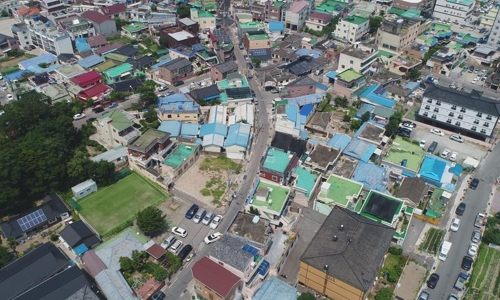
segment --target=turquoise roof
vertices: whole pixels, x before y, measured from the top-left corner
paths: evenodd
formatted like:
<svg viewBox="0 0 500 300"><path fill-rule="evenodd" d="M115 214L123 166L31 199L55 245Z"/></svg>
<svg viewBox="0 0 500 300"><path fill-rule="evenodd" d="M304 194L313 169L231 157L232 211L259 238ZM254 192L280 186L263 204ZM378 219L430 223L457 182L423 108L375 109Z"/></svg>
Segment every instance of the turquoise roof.
<svg viewBox="0 0 500 300"><path fill-rule="evenodd" d="M250 138L251 129L251 125L243 123L238 123L230 126L228 132L227 138L225 142L224 147L235 146L240 146L245 148L245 150L248 146Z"/></svg>
<svg viewBox="0 0 500 300"><path fill-rule="evenodd" d="M214 123L205 124L201 126L199 137L203 137L210 134L214 134L221 135L225 137L227 136L227 125L225 124L220 123L216 122L212 122Z"/></svg>

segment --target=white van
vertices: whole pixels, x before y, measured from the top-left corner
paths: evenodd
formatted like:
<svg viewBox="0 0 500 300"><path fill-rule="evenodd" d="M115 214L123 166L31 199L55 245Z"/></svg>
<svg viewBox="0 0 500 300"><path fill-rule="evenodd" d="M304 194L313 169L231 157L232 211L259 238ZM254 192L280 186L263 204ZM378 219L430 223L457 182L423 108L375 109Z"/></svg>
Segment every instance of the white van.
<svg viewBox="0 0 500 300"><path fill-rule="evenodd" d="M451 248L452 244L451 242L445 241L444 241L441 247L441 249L439 254L438 259L442 261L445 261Z"/></svg>

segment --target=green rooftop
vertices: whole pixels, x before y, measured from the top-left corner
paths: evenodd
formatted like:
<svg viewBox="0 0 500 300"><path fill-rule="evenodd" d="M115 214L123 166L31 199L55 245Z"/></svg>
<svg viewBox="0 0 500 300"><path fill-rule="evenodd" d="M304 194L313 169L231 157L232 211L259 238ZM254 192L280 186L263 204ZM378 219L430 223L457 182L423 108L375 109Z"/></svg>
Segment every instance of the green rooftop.
<svg viewBox="0 0 500 300"><path fill-rule="evenodd" d="M451 31L451 26L446 24L439 23L435 23L431 26L431 30L439 32L447 32Z"/></svg>
<svg viewBox="0 0 500 300"><path fill-rule="evenodd" d="M144 29L145 27L146 29L146 25L141 23L134 23L122 29L130 33L134 33Z"/></svg>
<svg viewBox="0 0 500 300"><path fill-rule="evenodd" d="M241 81L241 86L240 84L236 85L232 85L228 79L220 80L222 81L217 82L217 85L220 90L224 90L229 88L233 88L248 87L248 82L246 77L242 75L240 75ZM240 82L238 79L238 83Z"/></svg>
<svg viewBox="0 0 500 300"><path fill-rule="evenodd" d="M348 3L346 2L339 1L335 0L327 0L323 2L323 4L327 4L326 5L335 7L337 5L341 6L342 8L346 7Z"/></svg>
<svg viewBox="0 0 500 300"><path fill-rule="evenodd" d="M469 6L475 3L475 1L471 0L447 0L447 2L455 4L461 4L459 5Z"/></svg>
<svg viewBox="0 0 500 300"><path fill-rule="evenodd" d="M109 53L102 56L106 58L107 59L109 59L123 63L127 61L129 58L127 56L115 53Z"/></svg>
<svg viewBox="0 0 500 300"><path fill-rule="evenodd" d="M257 22L253 21L251 22L238 22L238 26L243 29L256 29L264 26L264 23L262 22Z"/></svg>
<svg viewBox="0 0 500 300"><path fill-rule="evenodd" d="M393 7L389 9L387 13L390 14L395 14L399 16L402 16L406 11L402 9Z"/></svg>
<svg viewBox="0 0 500 300"><path fill-rule="evenodd" d="M145 131L137 138L130 143L128 147L130 148L134 148L134 151L146 151L147 148L156 140L161 140L171 135L168 133L163 132L153 128L149 128Z"/></svg>
<svg viewBox="0 0 500 300"><path fill-rule="evenodd" d="M105 62L98 65L94 68L96 71L103 72L112 68L118 65L113 61L109 60L107 61L105 61Z"/></svg>
<svg viewBox="0 0 500 300"><path fill-rule="evenodd" d="M294 173L298 176L295 182L295 187L301 190L306 192L306 196L309 197L314 188L315 185L318 177L318 175L309 171L302 167L297 167Z"/></svg>
<svg viewBox="0 0 500 300"><path fill-rule="evenodd" d="M416 172L418 171L423 160L426 152L420 146L404 140L398 136L394 141L389 150L384 160L392 163L397 165L401 165L402 161L406 159L406 168L407 168Z"/></svg>
<svg viewBox="0 0 500 300"><path fill-rule="evenodd" d="M383 57L381 56L389 58L396 56L396 54L394 54L394 53L382 50L379 49L378 52L377 57Z"/></svg>
<svg viewBox="0 0 500 300"><path fill-rule="evenodd" d="M286 3L283 1L276 1L271 5L275 7L280 7L284 5Z"/></svg>
<svg viewBox="0 0 500 300"><path fill-rule="evenodd" d="M264 33L265 34L256 34L248 35L249 40L265 40L269 39L268 35Z"/></svg>
<svg viewBox="0 0 500 300"><path fill-rule="evenodd" d="M368 194L361 210L360 215L362 215L377 222L385 224L392 226L396 218L395 217L399 215L403 206L403 201L389 195L378 192L372 190ZM391 219L390 221L382 219L382 215L388 215L386 214L391 211L395 213L391 216L387 217L387 219ZM374 207L379 206L378 210ZM377 203L373 203L374 200ZM377 200L374 199L377 198Z"/></svg>
<svg viewBox="0 0 500 300"><path fill-rule="evenodd" d="M118 110L111 110L98 118L99 121L109 118L113 121L112 122L111 125L119 132L120 132L132 126L133 126L134 122L129 119L124 113Z"/></svg>
<svg viewBox="0 0 500 300"><path fill-rule="evenodd" d="M126 72L130 72L132 69L132 65L127 63L120 65L107 70L104 73L107 77L112 78L119 76Z"/></svg>
<svg viewBox="0 0 500 300"><path fill-rule="evenodd" d="M260 181L257 187L252 200L251 205L258 207L265 207L274 212L281 213L281 212L288 197L289 192L289 188L284 187L266 182ZM268 194L265 201L257 200L259 197L261 200L263 195Z"/></svg>
<svg viewBox="0 0 500 300"><path fill-rule="evenodd" d="M365 23L369 20L358 16L354 16L352 15L347 17L343 20L345 21L353 24L360 25Z"/></svg>
<svg viewBox="0 0 500 300"><path fill-rule="evenodd" d="M288 156L291 155L287 153L282 150L273 148L269 148L267 152L266 158L263 165L263 168L281 173L285 172L291 160L292 159Z"/></svg>
<svg viewBox="0 0 500 300"><path fill-rule="evenodd" d="M351 15L354 15L362 17L367 19L371 16L370 12L362 9L356 8L351 12Z"/></svg>
<svg viewBox="0 0 500 300"><path fill-rule="evenodd" d="M338 77L344 81L349 82L350 82L357 79L362 77L363 76L361 73L357 72L351 68L352 69L348 69L338 75Z"/></svg>
<svg viewBox="0 0 500 300"><path fill-rule="evenodd" d="M329 204L334 203L339 206L346 207L352 196L358 196L364 186L362 184L346 178L332 174L325 183L321 186L321 190L318 195L318 199L324 202Z"/></svg>
<svg viewBox="0 0 500 300"><path fill-rule="evenodd" d="M203 10L199 10L201 11L198 11L198 17L201 18L215 18L215 16L211 13Z"/></svg>
<svg viewBox="0 0 500 300"><path fill-rule="evenodd" d="M183 143L181 143L165 158L164 163L164 164L173 168L173 169L177 169L180 165L196 151L196 146L187 145Z"/></svg>

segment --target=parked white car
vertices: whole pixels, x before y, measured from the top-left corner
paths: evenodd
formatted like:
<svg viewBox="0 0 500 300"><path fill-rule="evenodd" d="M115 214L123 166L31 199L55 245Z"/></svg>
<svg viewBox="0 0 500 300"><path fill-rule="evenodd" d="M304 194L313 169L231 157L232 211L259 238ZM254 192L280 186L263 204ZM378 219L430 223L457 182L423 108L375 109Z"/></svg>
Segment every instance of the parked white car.
<svg viewBox="0 0 500 300"><path fill-rule="evenodd" d="M216 233L211 234L206 237L205 237L204 241L207 245L215 242L221 238L222 238L223 234L219 232L214 232Z"/></svg>
<svg viewBox="0 0 500 300"><path fill-rule="evenodd" d="M435 128L431 128L433 129L430 129L430 133L441 136L444 136L444 133L440 130Z"/></svg>
<svg viewBox="0 0 500 300"><path fill-rule="evenodd" d="M449 149L445 149L441 152L440 156L443 158L447 158L451 151Z"/></svg>
<svg viewBox="0 0 500 300"><path fill-rule="evenodd" d="M187 236L187 232L186 230L179 227L173 227L171 230L171 232L175 234L184 238Z"/></svg>
<svg viewBox="0 0 500 300"><path fill-rule="evenodd" d="M463 138L459 135L454 134L450 135L450 139L457 142L462 143L464 142Z"/></svg>
<svg viewBox="0 0 500 300"><path fill-rule="evenodd" d="M215 216L210 224L210 228L212 229L216 229L219 225L223 218L223 216L222 215L219 215Z"/></svg>
<svg viewBox="0 0 500 300"><path fill-rule="evenodd" d="M73 117L74 120L79 120L85 118L85 114L81 113L77 114L76 113Z"/></svg>
<svg viewBox="0 0 500 300"><path fill-rule="evenodd" d="M419 144L419 145L421 148L425 148L426 142L426 140L424 139L422 139Z"/></svg>
<svg viewBox="0 0 500 300"><path fill-rule="evenodd" d="M449 158L449 160L454 162L455 161L457 160L458 154L457 152L452 152Z"/></svg>
<svg viewBox="0 0 500 300"><path fill-rule="evenodd" d="M455 217L452 221L451 225L450 226L450 230L454 232L457 232L459 230L460 224L460 219L456 218Z"/></svg>
<svg viewBox="0 0 500 300"><path fill-rule="evenodd" d="M471 243L468 250L468 255L469 255L473 257L477 255L478 249L478 245L474 243Z"/></svg>

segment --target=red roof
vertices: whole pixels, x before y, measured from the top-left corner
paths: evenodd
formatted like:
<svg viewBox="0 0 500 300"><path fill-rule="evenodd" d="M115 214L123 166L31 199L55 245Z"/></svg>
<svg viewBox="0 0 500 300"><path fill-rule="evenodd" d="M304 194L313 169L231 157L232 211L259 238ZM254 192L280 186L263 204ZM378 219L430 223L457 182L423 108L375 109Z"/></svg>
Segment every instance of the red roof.
<svg viewBox="0 0 500 300"><path fill-rule="evenodd" d="M124 12L126 12L127 8L127 7L125 4L121 3L118 4L117 4L105 7L102 7L101 10L106 16L110 16Z"/></svg>
<svg viewBox="0 0 500 300"><path fill-rule="evenodd" d="M158 259L166 253L166 250L162 248L162 247L155 243L151 247L146 250L147 253L156 259Z"/></svg>
<svg viewBox="0 0 500 300"><path fill-rule="evenodd" d="M87 99L100 96L111 88L103 83L100 83L84 91L80 92L79 97L83 99Z"/></svg>
<svg viewBox="0 0 500 300"><path fill-rule="evenodd" d="M107 44L107 41L105 37L101 35L95 35L97 36L89 37L87 38L87 42L91 48L92 47L93 47L105 45Z"/></svg>
<svg viewBox="0 0 500 300"><path fill-rule="evenodd" d="M102 77L101 76L98 72L94 71L89 72L71 79L73 83L80 86L80 87L84 88L90 85L100 81Z"/></svg>
<svg viewBox="0 0 500 300"><path fill-rule="evenodd" d="M331 14L327 14L316 12L314 12L309 15L309 19L317 19L325 21L328 20L333 19L333 16Z"/></svg>
<svg viewBox="0 0 500 300"><path fill-rule="evenodd" d="M82 259L83 263L84 263L87 270L92 277L96 277L99 273L107 268L106 266L93 250L89 250L83 254Z"/></svg>
<svg viewBox="0 0 500 300"><path fill-rule="evenodd" d="M228 270L206 257L204 257L196 262L192 268L193 277L223 297L227 297L229 293L233 288L240 280L240 278Z"/></svg>
<svg viewBox="0 0 500 300"><path fill-rule="evenodd" d="M94 22L98 24L101 24L107 21L111 21L111 19L107 16L99 12L90 10L81 14L82 17L90 21Z"/></svg>

